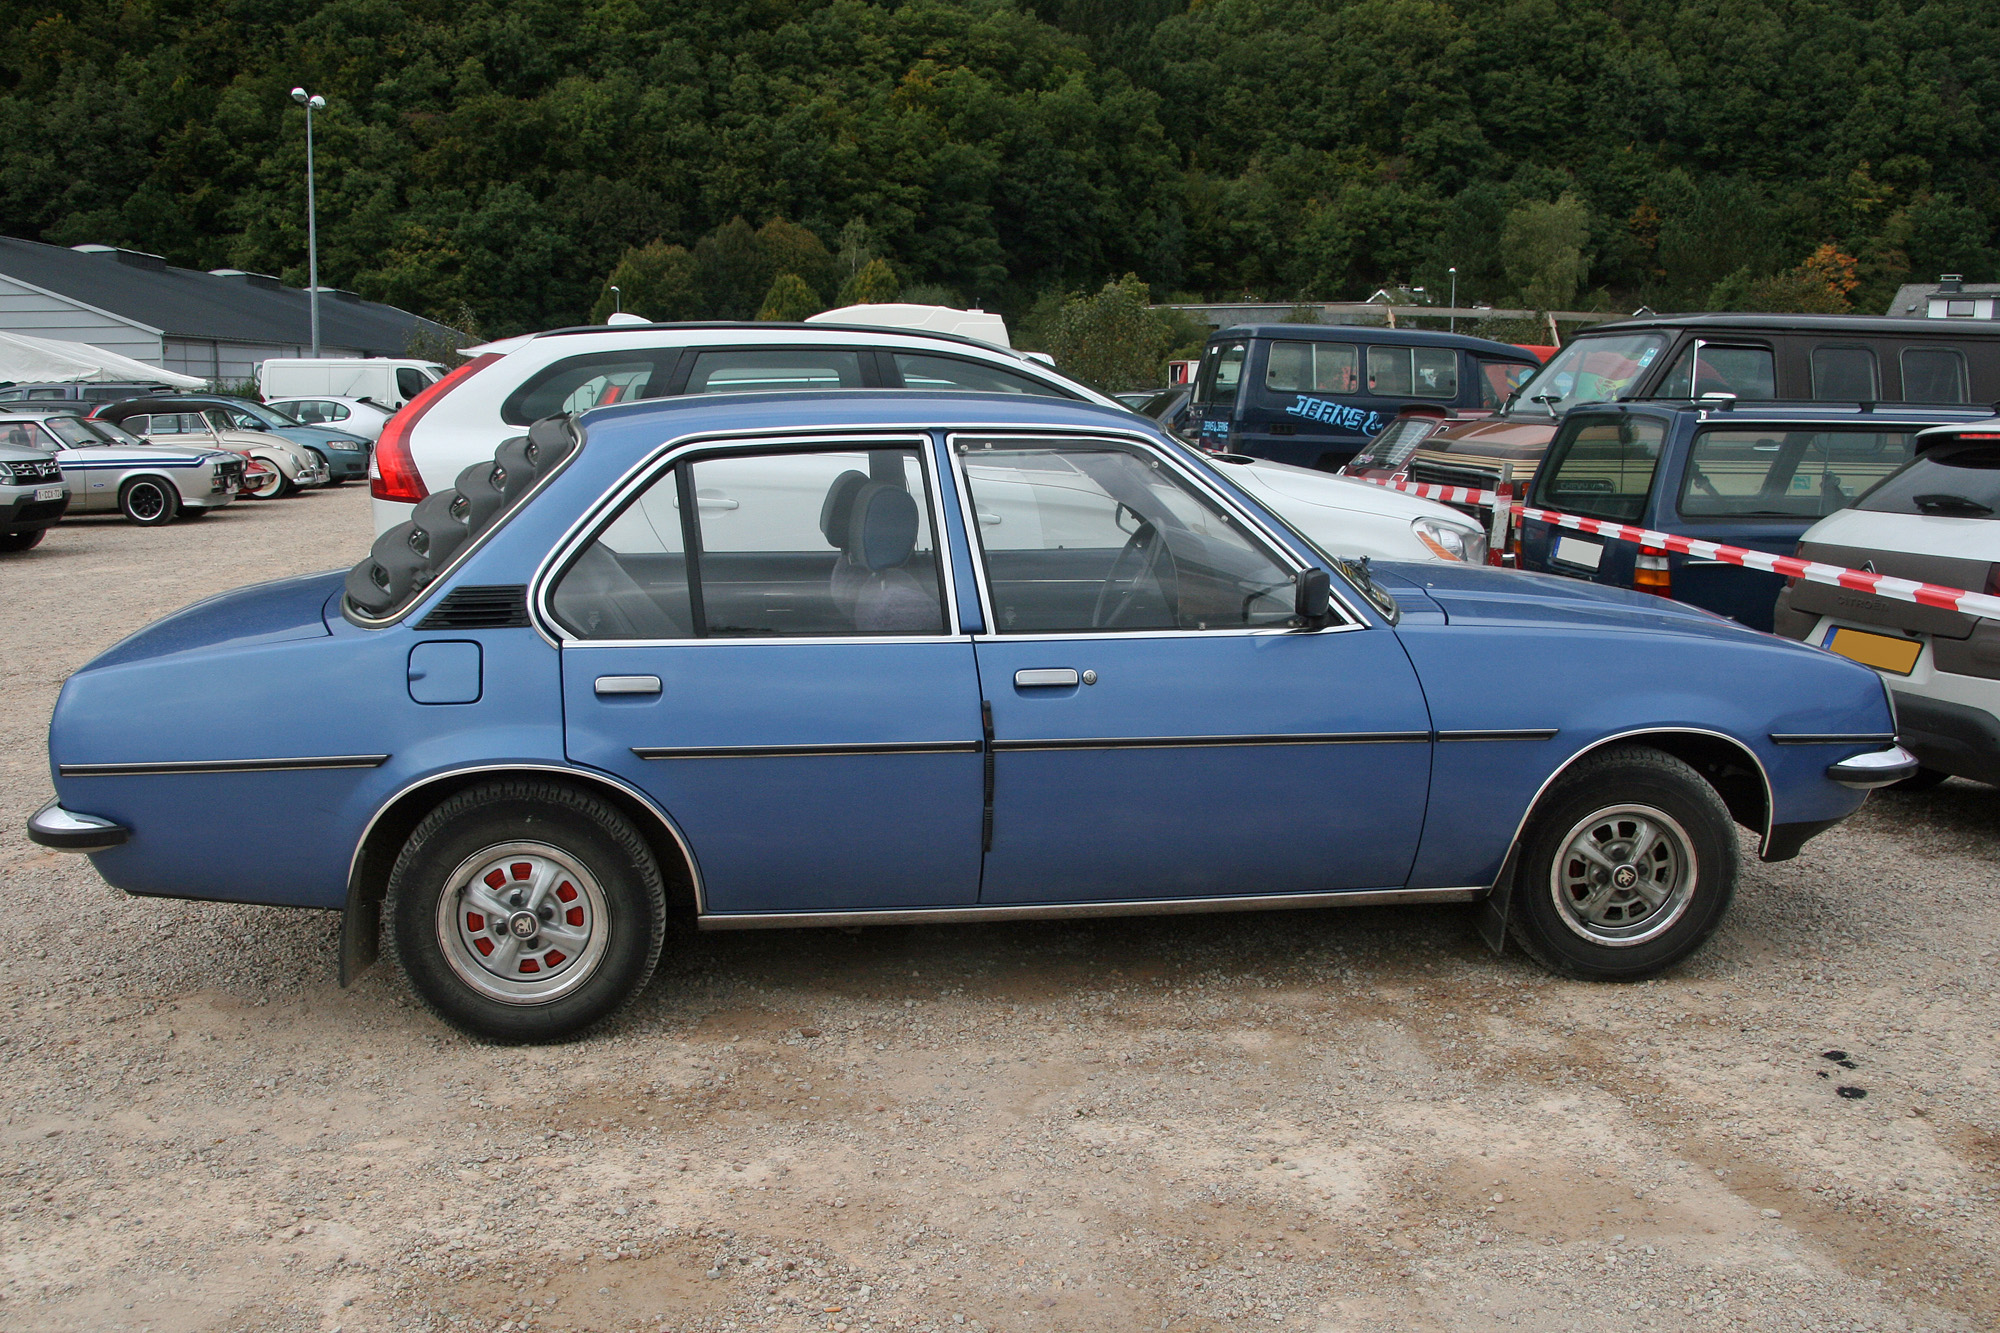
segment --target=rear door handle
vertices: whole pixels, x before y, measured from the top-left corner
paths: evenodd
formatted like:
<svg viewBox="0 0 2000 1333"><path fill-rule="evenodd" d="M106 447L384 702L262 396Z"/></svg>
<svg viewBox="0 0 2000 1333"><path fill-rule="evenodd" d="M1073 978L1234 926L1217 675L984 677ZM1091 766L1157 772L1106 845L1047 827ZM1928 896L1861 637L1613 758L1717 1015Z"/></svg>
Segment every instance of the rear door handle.
<svg viewBox="0 0 2000 1333"><path fill-rule="evenodd" d="M595 679L595 693L600 696L615 695L652 695L661 693L662 685L659 677L652 675L630 675L626 676L602 676Z"/></svg>
<svg viewBox="0 0 2000 1333"><path fill-rule="evenodd" d="M1080 678L1077 670L1065 668L1029 669L1018 670L1013 677L1016 688L1073 687L1079 684Z"/></svg>

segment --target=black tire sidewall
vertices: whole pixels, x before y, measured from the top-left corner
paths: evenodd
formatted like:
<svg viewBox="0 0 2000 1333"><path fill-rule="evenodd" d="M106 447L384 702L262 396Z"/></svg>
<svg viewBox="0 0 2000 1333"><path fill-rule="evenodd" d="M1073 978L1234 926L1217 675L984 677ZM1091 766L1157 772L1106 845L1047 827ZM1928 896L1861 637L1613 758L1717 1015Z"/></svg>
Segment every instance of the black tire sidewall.
<svg viewBox="0 0 2000 1333"><path fill-rule="evenodd" d="M1740 866L1734 825L1719 797L1691 768L1658 752L1614 755L1581 766L1561 781L1531 819L1510 906L1517 937L1541 963L1569 975L1603 980L1644 979L1676 964L1702 945L1719 926L1733 895ZM1686 833L1695 857L1697 880L1694 895L1679 919L1666 932L1644 943L1623 947L1595 944L1574 932L1564 921L1552 895L1549 875L1567 833L1594 812L1625 804L1651 805L1674 819Z"/></svg>
<svg viewBox="0 0 2000 1333"><path fill-rule="evenodd" d="M658 869L636 833L615 812L589 797L554 787L538 793L513 790L464 793L448 801L416 828L391 872L385 905L387 944L412 991L440 1018L471 1035L502 1043L562 1041L579 1035L623 1006L649 979L664 939L664 896ZM574 990L543 1005L514 1005L486 997L458 978L446 958L435 925L439 899L451 874L468 858L495 844L527 840L549 843L584 863L605 895L606 951L592 975Z"/></svg>
<svg viewBox="0 0 2000 1333"><path fill-rule="evenodd" d="M129 479L121 489L119 495L119 510L127 521L140 526L165 526L173 522L180 508L178 491L171 482L151 476ZM141 487L153 487L161 493L163 508L159 514L149 518L132 514L129 498L132 492Z"/></svg>

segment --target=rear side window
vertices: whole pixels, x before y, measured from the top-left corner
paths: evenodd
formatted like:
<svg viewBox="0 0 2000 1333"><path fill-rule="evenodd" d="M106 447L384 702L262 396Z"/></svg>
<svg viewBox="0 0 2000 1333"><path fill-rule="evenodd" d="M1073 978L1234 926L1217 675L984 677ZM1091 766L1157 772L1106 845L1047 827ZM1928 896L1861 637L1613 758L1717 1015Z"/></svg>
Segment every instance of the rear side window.
<svg viewBox="0 0 2000 1333"><path fill-rule="evenodd" d="M1910 459L1914 445L1914 433L1760 427L1745 429L1712 429L1699 432L1691 449L1679 503L1680 514L1692 518L1778 517L1818 518L1847 506Z"/></svg>
<svg viewBox="0 0 2000 1333"><path fill-rule="evenodd" d="M1903 399L1909 402L1932 403L1964 403L1970 401L1964 353L1954 348L1904 348L1900 355L1903 384Z"/></svg>
<svg viewBox="0 0 2000 1333"><path fill-rule="evenodd" d="M1199 404L1232 405L1237 399L1247 347L1243 342L1209 347L1203 358L1194 400Z"/></svg>
<svg viewBox="0 0 2000 1333"><path fill-rule="evenodd" d="M1063 398L1071 396L1044 382L1023 374L958 357L898 353L894 353L894 362L905 388L942 391L956 390L1003 393Z"/></svg>
<svg viewBox="0 0 2000 1333"><path fill-rule="evenodd" d="M740 392L811 391L863 388L860 351L825 348L790 349L735 349L701 352L695 357L684 392L688 394Z"/></svg>
<svg viewBox="0 0 2000 1333"><path fill-rule="evenodd" d="M510 424L524 427L544 418L635 399L657 397L664 393L675 352L636 352L627 350L580 355L560 360L531 375L503 404L501 416ZM398 374L415 374L405 369Z"/></svg>
<svg viewBox="0 0 2000 1333"><path fill-rule="evenodd" d="M1722 346L1698 340L1681 353L1652 396L1667 398L1698 398L1706 394L1729 394L1741 400L1773 400L1776 396L1773 351L1762 346Z"/></svg>
<svg viewBox="0 0 2000 1333"><path fill-rule="evenodd" d="M1814 349L1811 355L1813 399L1827 401L1864 402L1878 401L1880 397L1879 378L1876 358L1872 349L1860 346L1823 345Z"/></svg>
<svg viewBox="0 0 2000 1333"><path fill-rule="evenodd" d="M1566 424L1567 441L1553 446L1559 453L1542 494L1547 506L1579 515L1622 522L1634 522L1642 515L1657 466L1665 431L1665 421L1644 416L1577 418Z"/></svg>
<svg viewBox="0 0 2000 1333"><path fill-rule="evenodd" d="M1267 356L1266 387L1273 391L1295 393L1354 393L1359 388L1358 347L1347 343L1282 340L1271 342Z"/></svg>
<svg viewBox="0 0 2000 1333"><path fill-rule="evenodd" d="M2000 444L1987 443L1935 445L1854 504L1857 511L1941 517L1991 519L2000 514Z"/></svg>
<svg viewBox="0 0 2000 1333"><path fill-rule="evenodd" d="M1536 367L1519 363L1495 361L1479 358L1475 360L1478 369L1479 407L1499 410L1514 392L1534 374Z"/></svg>
<svg viewBox="0 0 2000 1333"><path fill-rule="evenodd" d="M1449 399L1457 397L1457 351L1447 348L1370 346L1368 350L1368 387L1371 392L1381 396Z"/></svg>

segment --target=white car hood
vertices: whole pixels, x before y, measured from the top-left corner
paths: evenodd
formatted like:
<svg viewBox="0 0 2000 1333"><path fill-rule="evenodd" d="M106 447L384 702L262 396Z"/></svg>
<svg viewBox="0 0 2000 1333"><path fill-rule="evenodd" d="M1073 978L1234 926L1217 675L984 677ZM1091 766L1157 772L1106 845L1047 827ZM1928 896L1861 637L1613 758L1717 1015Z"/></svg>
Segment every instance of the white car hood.
<svg viewBox="0 0 2000 1333"><path fill-rule="evenodd" d="M1842 509L1817 522L1802 536L1802 542L1930 556L2000 562L2000 519L1900 514Z"/></svg>
<svg viewBox="0 0 2000 1333"><path fill-rule="evenodd" d="M1409 520L1426 517L1470 527L1478 526L1469 516L1441 504L1361 480L1273 462L1236 463L1210 460L1224 475L1280 512L1301 505Z"/></svg>

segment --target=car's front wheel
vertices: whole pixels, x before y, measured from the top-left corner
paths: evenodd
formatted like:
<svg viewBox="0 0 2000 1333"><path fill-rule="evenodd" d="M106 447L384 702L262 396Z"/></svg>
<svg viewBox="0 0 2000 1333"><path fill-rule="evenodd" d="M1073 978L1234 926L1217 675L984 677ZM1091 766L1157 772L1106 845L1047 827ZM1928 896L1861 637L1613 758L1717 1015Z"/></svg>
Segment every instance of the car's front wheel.
<svg viewBox="0 0 2000 1333"><path fill-rule="evenodd" d="M594 796L558 783L519 780L480 785L444 801L412 833L390 874L385 905L389 951L414 992L439 1017L470 1034L501 1042L557 1041L579 1034L625 1005L649 979L664 941L666 908L660 869L649 847L621 813Z"/></svg>
<svg viewBox="0 0 2000 1333"><path fill-rule="evenodd" d="M1587 979L1624 980L1649 977L1687 957L1716 930L1734 893L1740 865L1733 822L1719 795L1688 764L1656 750L1623 746L1586 759L1559 780L1535 811L1523 844L1511 907L1512 933L1528 952L1551 970Z"/></svg>
<svg viewBox="0 0 2000 1333"><path fill-rule="evenodd" d="M173 522L180 508L178 491L172 484L160 478L147 476L132 479L123 486L119 494L120 511L128 521L143 526L164 526Z"/></svg>

